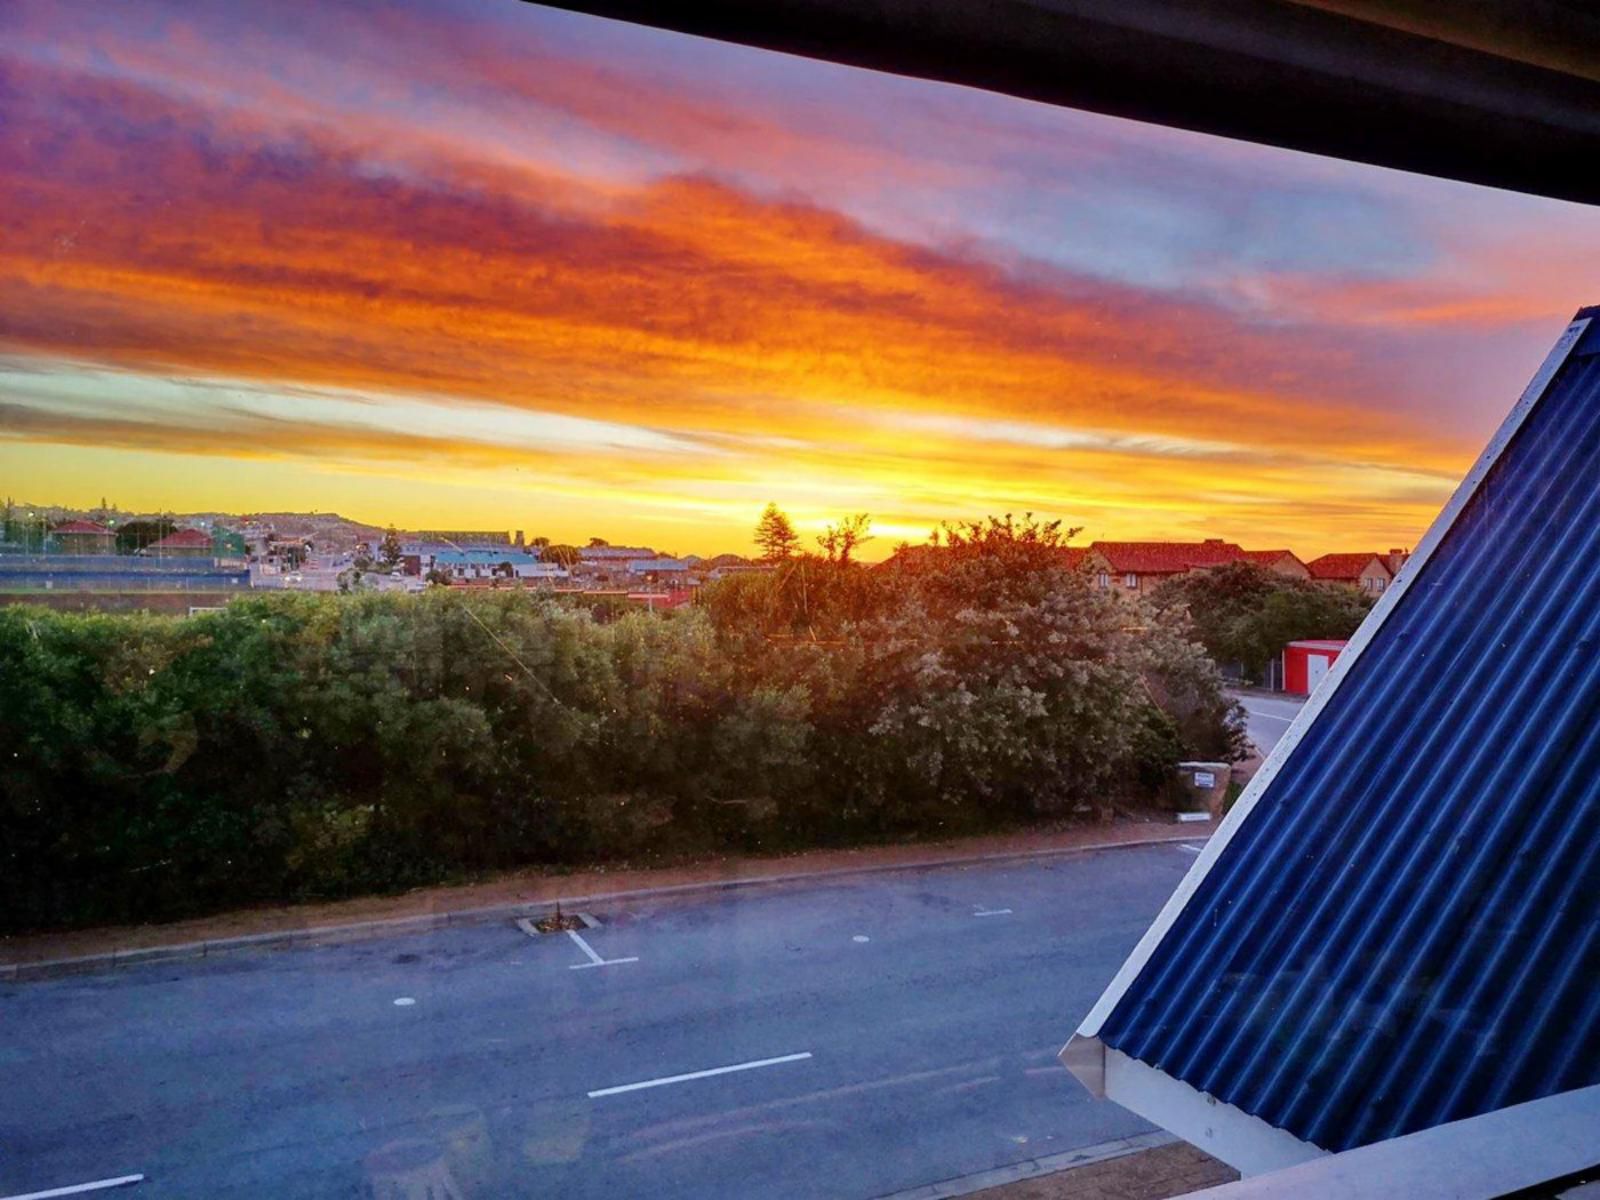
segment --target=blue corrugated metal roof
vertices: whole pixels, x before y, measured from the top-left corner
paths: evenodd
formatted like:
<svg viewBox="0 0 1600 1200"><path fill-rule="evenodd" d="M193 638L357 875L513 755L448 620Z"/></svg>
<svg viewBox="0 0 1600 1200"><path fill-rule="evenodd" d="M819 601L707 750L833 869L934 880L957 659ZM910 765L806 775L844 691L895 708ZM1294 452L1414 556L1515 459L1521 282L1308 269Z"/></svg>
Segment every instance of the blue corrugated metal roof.
<svg viewBox="0 0 1600 1200"><path fill-rule="evenodd" d="M434 563L440 565L494 565L526 559L530 556L513 547L502 549L469 549L441 551L432 556Z"/></svg>
<svg viewBox="0 0 1600 1200"><path fill-rule="evenodd" d="M1595 320L1306 729L1098 1030L1101 1042L1324 1149L1346 1149L1600 1081L1600 320Z"/></svg>

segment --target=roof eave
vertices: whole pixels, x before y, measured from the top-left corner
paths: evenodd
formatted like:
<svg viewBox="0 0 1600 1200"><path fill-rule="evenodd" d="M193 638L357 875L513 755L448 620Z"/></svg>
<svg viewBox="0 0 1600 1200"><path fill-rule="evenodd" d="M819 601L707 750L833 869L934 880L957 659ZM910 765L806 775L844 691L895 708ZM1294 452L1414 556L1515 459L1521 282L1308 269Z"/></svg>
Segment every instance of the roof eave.
<svg viewBox="0 0 1600 1200"><path fill-rule="evenodd" d="M1244 1177L1280 1170L1326 1155L1326 1151L1136 1059L1106 1045L1098 1038L1077 1034L1061 1050L1059 1060L1097 1098L1108 1098L1240 1171Z"/></svg>

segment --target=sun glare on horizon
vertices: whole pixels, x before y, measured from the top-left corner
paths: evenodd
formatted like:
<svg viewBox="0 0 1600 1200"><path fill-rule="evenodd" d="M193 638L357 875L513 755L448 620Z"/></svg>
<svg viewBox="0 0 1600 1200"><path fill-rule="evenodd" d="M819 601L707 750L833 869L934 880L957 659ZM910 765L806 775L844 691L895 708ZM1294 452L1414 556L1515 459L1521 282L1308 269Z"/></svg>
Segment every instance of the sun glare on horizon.
<svg viewBox="0 0 1600 1200"><path fill-rule="evenodd" d="M0 12L0 187L8 217L0 251L0 491L31 502L182 511L336 510L363 521L413 528L522 528L566 542L597 535L707 554L748 548L755 515L776 499L809 535L844 512L872 513L879 555L945 521L1029 510L1104 539L1217 537L1311 554L1413 543L1600 271L1600 232L1582 207L1274 150L522 5L410 0L370 14L323 4L21 3Z"/></svg>

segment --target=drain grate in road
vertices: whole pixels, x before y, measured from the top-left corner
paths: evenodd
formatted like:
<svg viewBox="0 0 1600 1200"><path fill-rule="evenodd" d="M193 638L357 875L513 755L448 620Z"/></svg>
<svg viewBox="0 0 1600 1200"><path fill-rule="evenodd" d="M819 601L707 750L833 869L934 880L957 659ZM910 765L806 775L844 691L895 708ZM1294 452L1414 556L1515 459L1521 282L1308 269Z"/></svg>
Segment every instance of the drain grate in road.
<svg viewBox="0 0 1600 1200"><path fill-rule="evenodd" d="M558 907L556 911L536 919L527 917L518 918L514 922L517 928L530 936L571 932L587 929L600 928L600 922L588 913L563 913Z"/></svg>

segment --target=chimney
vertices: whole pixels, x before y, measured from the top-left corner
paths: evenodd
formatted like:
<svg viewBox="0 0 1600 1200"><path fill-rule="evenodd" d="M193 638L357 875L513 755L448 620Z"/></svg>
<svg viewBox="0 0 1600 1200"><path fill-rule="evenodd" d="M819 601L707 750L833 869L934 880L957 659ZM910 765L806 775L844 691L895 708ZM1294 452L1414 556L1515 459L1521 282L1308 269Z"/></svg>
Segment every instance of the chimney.
<svg viewBox="0 0 1600 1200"><path fill-rule="evenodd" d="M519 529L515 531L514 544L519 549L524 548L524 531Z"/></svg>
<svg viewBox="0 0 1600 1200"><path fill-rule="evenodd" d="M1207 546L1221 546L1225 544L1224 540L1220 538L1208 538L1202 543Z"/></svg>

